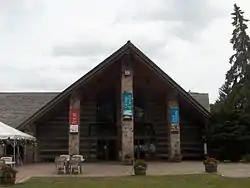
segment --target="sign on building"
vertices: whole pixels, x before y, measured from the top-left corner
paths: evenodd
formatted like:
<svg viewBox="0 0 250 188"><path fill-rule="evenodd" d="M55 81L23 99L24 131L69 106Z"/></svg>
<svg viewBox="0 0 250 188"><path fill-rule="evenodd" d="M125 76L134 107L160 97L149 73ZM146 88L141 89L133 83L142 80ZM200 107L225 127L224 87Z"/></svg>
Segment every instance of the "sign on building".
<svg viewBox="0 0 250 188"><path fill-rule="evenodd" d="M173 108L169 109L171 110L171 125L179 125L179 109L177 108Z"/></svg>
<svg viewBox="0 0 250 188"><path fill-rule="evenodd" d="M123 118L126 119L131 119L133 114L133 100L132 96L133 97L131 92L124 92L123 95Z"/></svg>
<svg viewBox="0 0 250 188"><path fill-rule="evenodd" d="M78 133L79 125L79 109L73 108L71 108L70 111L70 117L69 121L70 127L70 133Z"/></svg>

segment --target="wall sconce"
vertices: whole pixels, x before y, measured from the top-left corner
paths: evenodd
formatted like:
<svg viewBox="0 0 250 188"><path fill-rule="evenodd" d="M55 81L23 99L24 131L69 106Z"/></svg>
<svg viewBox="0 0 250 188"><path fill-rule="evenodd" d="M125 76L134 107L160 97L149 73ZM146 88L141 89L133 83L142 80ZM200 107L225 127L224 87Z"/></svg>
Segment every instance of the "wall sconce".
<svg viewBox="0 0 250 188"><path fill-rule="evenodd" d="M125 70L124 73L125 76L130 76L131 73L130 70Z"/></svg>

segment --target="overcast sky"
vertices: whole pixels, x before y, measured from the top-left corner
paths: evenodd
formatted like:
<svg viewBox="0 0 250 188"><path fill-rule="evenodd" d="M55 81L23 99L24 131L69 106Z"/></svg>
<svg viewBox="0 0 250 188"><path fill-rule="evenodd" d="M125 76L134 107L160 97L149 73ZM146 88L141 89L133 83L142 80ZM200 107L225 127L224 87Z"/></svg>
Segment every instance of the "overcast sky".
<svg viewBox="0 0 250 188"><path fill-rule="evenodd" d="M0 0L0 92L7 91L61 91L71 84L129 40L139 48L161 68L187 91L208 92L212 103L218 96L218 89L224 82L225 74L229 67L228 59L232 53L230 41L232 30L230 13L233 9L233 3L236 2L245 12L246 17L250 19L250 0L135 0L36 0Z"/></svg>

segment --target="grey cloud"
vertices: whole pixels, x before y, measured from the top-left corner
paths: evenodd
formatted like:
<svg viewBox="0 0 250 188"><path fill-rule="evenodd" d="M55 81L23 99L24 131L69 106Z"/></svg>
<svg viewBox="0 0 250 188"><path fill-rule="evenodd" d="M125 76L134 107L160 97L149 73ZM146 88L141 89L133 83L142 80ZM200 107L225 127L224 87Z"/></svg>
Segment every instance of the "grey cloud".
<svg viewBox="0 0 250 188"><path fill-rule="evenodd" d="M86 58L82 57L65 57L59 58L55 57L53 58L34 60L35 64L22 62L10 61L0 62L1 76L0 83L1 87L1 91L25 91L30 90L34 91L39 90L56 91L64 89L82 76L86 73L97 64L100 62L98 58L94 57L90 57Z"/></svg>
<svg viewBox="0 0 250 188"><path fill-rule="evenodd" d="M107 53L111 47L108 42L104 44L104 43L96 41L91 41L93 42L85 42L69 43L56 46L53 48L52 55L57 56L73 56L77 57L78 56L82 56L86 57L89 56L91 57L101 55Z"/></svg>
<svg viewBox="0 0 250 188"><path fill-rule="evenodd" d="M173 34L183 39L188 40L195 40L195 35L203 30L210 22L216 18L225 16L229 16L226 9L221 9L218 7L212 7L208 0L175 0L171 3L166 0L160 0L158 6L152 8L144 9L139 9L142 7L138 7L138 11L136 11L135 15L129 17L124 13L117 17L116 22L125 21L129 18L133 19L129 21L139 21L139 22L143 21L147 22L154 21L152 22L158 21L167 22L164 24L169 24L178 23L173 25L172 30L171 28Z"/></svg>
<svg viewBox="0 0 250 188"><path fill-rule="evenodd" d="M56 75L52 78L53 77L45 76L47 72L43 72L44 76L39 75L39 71L20 71L18 72L13 70L9 70L7 75L1 75L1 79L0 83L2 86L1 91L28 91L30 90L35 91L37 90L56 91L64 89L69 83L67 83L73 80L66 74L65 73L65 78L67 77L67 79L62 79L62 78ZM8 84L5 83L6 80L8 80ZM12 76L14 73L15 77Z"/></svg>
<svg viewBox="0 0 250 188"><path fill-rule="evenodd" d="M86 58L87 62L92 62L90 63L95 64L95 62L99 63L116 50L121 46L125 44L126 41L121 42L119 47L114 48L113 44L108 42L109 41L105 42L91 41L93 42L80 42L61 45L56 46L53 48L52 55L58 57L62 56L77 57L82 57ZM151 41L149 42L147 38L145 37L137 37L135 42L131 41L138 47L142 46L143 48L143 52L152 56L160 56L164 50L164 48L167 44L167 40L166 39ZM83 62L81 62L79 66L88 67L90 66Z"/></svg>
<svg viewBox="0 0 250 188"><path fill-rule="evenodd" d="M55 79L34 79L34 81L27 80L27 81L19 84L23 86L19 89L28 88L35 91L37 90L52 91L59 91L63 89L64 89L67 84L63 83L61 80Z"/></svg>
<svg viewBox="0 0 250 188"><path fill-rule="evenodd" d="M15 0L17 1L10 0L6 0L8 1L2 0L4 1L0 1L0 9L1 13L3 11L7 11L15 9L21 6L23 6L21 5L25 2L22 0Z"/></svg>
<svg viewBox="0 0 250 188"><path fill-rule="evenodd" d="M30 0L1 0L0 3L0 15L4 13L5 14L11 15L12 17L15 16L19 16L19 18L22 14L29 13L33 12L38 13L38 12L42 7L43 9L43 2Z"/></svg>
<svg viewBox="0 0 250 188"><path fill-rule="evenodd" d="M99 56L95 57L80 57L65 56L61 57L51 57L51 59L46 60L42 61L39 64L39 68L36 68L37 71L38 69L44 71L53 70L53 69L58 71L62 73L62 74L66 73L77 72L84 72L89 70L89 68L94 66L98 63L99 63L101 58ZM44 62L46 62L46 66L44 66Z"/></svg>
<svg viewBox="0 0 250 188"><path fill-rule="evenodd" d="M165 10L155 12L152 16L152 18L157 19L169 20L174 21L178 21L182 23L178 26L177 25L173 31L173 33L181 38L188 40L195 40L197 34L207 27L207 25L213 20L218 17L223 17L225 12L216 10L209 5L208 1L204 0L190 0L188 1L176 0L172 7L167 11L163 11Z"/></svg>
<svg viewBox="0 0 250 188"><path fill-rule="evenodd" d="M166 59L165 52L166 52L165 47L169 46L168 45L168 40L167 38L165 39L154 41L150 41L149 43L148 39L144 38L139 40L138 39L138 44L136 43L134 43L139 49L151 59L154 60L156 58L158 59L156 60ZM131 42L133 42L132 40Z"/></svg>

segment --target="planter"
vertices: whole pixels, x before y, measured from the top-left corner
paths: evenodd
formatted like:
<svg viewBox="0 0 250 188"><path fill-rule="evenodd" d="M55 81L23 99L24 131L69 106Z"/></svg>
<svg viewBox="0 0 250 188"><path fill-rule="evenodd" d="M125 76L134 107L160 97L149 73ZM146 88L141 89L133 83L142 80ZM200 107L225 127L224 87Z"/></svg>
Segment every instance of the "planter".
<svg viewBox="0 0 250 188"><path fill-rule="evenodd" d="M205 164L205 171L208 173L216 173L217 171L217 164Z"/></svg>
<svg viewBox="0 0 250 188"><path fill-rule="evenodd" d="M134 174L137 175L146 175L146 168L138 167L134 167Z"/></svg>
<svg viewBox="0 0 250 188"><path fill-rule="evenodd" d="M9 174L4 174L3 172L0 176L0 185L14 185L16 180L16 176L14 174L13 176Z"/></svg>
<svg viewBox="0 0 250 188"><path fill-rule="evenodd" d="M0 172L0 185L14 185L16 180L16 175L17 171L10 167L5 167L1 169Z"/></svg>

